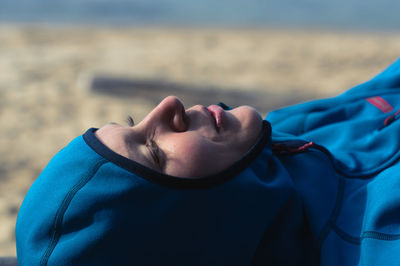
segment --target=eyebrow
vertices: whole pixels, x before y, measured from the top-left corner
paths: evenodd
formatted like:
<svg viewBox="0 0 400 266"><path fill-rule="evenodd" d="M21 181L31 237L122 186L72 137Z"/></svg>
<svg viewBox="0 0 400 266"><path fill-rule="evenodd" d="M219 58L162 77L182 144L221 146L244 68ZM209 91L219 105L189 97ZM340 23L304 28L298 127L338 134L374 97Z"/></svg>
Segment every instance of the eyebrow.
<svg viewBox="0 0 400 266"><path fill-rule="evenodd" d="M126 124L127 122L128 126L132 126L131 127L135 125L133 124L135 124L133 119L129 114L126 119Z"/></svg>

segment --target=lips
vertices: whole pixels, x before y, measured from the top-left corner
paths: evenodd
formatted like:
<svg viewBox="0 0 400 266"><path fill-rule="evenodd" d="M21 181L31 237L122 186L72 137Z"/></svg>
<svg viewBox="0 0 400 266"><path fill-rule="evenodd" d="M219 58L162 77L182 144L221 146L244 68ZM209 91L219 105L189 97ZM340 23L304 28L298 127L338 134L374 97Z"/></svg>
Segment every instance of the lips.
<svg viewBox="0 0 400 266"><path fill-rule="evenodd" d="M216 126L218 130L223 126L223 122L225 118L225 112L220 106L216 105L211 105L207 108L209 112L210 112L214 119L216 124Z"/></svg>

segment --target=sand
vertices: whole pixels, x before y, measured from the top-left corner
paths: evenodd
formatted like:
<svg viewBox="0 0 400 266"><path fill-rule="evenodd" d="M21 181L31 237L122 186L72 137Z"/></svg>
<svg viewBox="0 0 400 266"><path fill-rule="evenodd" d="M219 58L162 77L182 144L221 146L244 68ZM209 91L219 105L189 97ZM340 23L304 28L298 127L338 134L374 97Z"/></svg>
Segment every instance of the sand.
<svg viewBox="0 0 400 266"><path fill-rule="evenodd" d="M110 121L122 123L128 113L138 121L166 94L178 94L188 106L195 104L197 99L218 101L212 91L229 99L229 104L240 104L241 99L247 99L251 105L251 95L265 95L257 103L257 107L264 116L271 109L301 101L336 95L351 87L371 78L400 55L400 34L390 33L365 33L313 31L226 29L130 28L83 28L1 25L0 33L0 256L15 256L15 222L20 205L28 189L51 157L77 135L81 134L89 127L98 127ZM90 89L90 83L93 78L103 76L148 81L150 86L140 86L126 96L97 93ZM163 89L162 84L178 84L179 89L175 86ZM160 85L152 92L152 83Z"/></svg>

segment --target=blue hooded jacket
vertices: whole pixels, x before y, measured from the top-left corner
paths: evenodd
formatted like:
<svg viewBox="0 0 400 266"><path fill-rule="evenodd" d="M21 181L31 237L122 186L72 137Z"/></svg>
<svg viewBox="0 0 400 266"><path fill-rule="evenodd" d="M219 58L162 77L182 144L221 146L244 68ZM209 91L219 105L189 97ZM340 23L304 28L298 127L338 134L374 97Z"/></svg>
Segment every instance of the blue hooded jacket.
<svg viewBox="0 0 400 266"><path fill-rule="evenodd" d="M400 247L400 194L396 190L400 187L399 144L398 135L400 124L397 120L400 103L400 63L398 61L371 81L358 86L335 98L306 103L272 112L267 118L263 125L263 130L255 145L237 162L227 169L214 175L195 179L184 179L161 174L117 154L106 147L95 137L93 128L78 137L56 155L31 187L20 209L16 227L18 265L315 265L400 265L400 256L396 252Z"/></svg>
<svg viewBox="0 0 400 266"><path fill-rule="evenodd" d="M111 151L96 138L92 129L74 140L54 157L30 189L21 207L16 228L18 265L249 265L258 261L254 259L260 242L265 234L276 241L268 242L271 261L287 261L289 264L306 259L299 248L309 235L305 230L301 205L290 178L281 164L272 154L270 147L270 125L265 122L262 133L255 146L240 161L217 175L194 179L178 178L161 174L134 162ZM287 248L298 254L296 258L272 253ZM285 240L280 238L280 231L284 232ZM293 244L287 245L287 239Z"/></svg>

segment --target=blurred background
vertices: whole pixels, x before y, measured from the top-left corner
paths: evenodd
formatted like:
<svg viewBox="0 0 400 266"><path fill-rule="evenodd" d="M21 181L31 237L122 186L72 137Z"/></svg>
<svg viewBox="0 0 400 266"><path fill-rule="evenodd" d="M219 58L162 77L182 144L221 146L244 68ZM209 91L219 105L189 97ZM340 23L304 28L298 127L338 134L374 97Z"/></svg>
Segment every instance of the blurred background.
<svg viewBox="0 0 400 266"><path fill-rule="evenodd" d="M247 104L255 106L264 116L272 109L317 98L330 97L371 78L385 67L397 59L400 53L400 20L398 16L400 1L390 0L329 0L325 1L307 0L212 0L193 1L163 0L18 0L1 0L0 5L0 251L0 256L15 256L15 222L20 205L27 190L51 157L76 136L81 134L90 127L99 127L111 120L122 124L128 114L138 121L164 97L171 94L180 97L188 108L195 103L206 105L220 101L232 106Z"/></svg>

